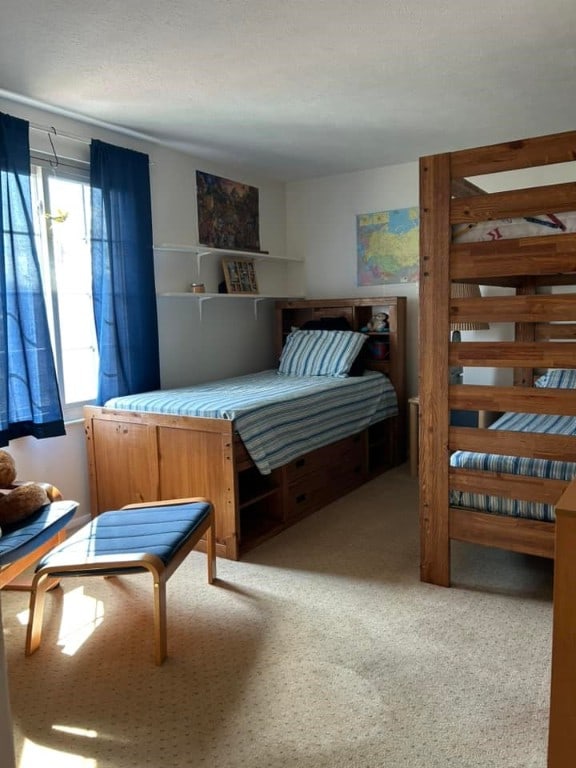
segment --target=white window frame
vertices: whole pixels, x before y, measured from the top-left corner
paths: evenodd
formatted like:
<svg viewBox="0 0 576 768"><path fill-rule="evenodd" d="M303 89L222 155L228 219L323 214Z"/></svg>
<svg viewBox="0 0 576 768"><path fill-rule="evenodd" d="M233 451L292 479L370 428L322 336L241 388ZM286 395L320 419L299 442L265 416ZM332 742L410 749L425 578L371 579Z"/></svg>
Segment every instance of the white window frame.
<svg viewBox="0 0 576 768"><path fill-rule="evenodd" d="M59 310L59 300L55 264L55 254L50 229L50 223L45 219L44 201L50 201L48 188L50 175L54 170L50 161L34 157L31 162L31 174L34 227L36 243L41 271L49 326L64 418L67 423L83 419L83 406L96 403L97 381L94 381L94 398L66 403L64 381L64 360L58 316ZM72 163L58 163L57 175L67 181L76 181L89 186L89 169ZM89 243L89 221L86 221L86 234ZM93 351L97 356L97 349Z"/></svg>

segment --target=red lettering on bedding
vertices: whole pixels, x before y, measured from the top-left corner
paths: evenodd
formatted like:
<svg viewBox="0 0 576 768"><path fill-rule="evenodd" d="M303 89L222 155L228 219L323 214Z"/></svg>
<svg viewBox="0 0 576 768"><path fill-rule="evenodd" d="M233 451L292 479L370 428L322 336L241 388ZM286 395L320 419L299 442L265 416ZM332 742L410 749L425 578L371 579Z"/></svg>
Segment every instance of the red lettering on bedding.
<svg viewBox="0 0 576 768"><path fill-rule="evenodd" d="M548 218L560 229L563 231L565 231L567 227L566 226L555 214L547 214Z"/></svg>

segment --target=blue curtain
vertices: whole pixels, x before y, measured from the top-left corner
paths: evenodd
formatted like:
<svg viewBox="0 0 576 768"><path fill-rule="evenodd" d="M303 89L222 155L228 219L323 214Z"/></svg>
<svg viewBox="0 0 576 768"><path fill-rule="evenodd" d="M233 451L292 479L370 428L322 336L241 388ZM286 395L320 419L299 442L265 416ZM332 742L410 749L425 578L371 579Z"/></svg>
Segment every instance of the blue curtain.
<svg viewBox="0 0 576 768"><path fill-rule="evenodd" d="M94 309L100 360L98 403L102 404L111 397L153 390L160 388L158 335L152 239L152 227L149 170L149 159L147 155L94 140L91 144L92 263Z"/></svg>
<svg viewBox="0 0 576 768"><path fill-rule="evenodd" d="M10 440L30 435L41 439L65 434L65 430L41 282L41 277L33 230L30 178L29 125L26 121L0 113L0 445L5 446Z"/></svg>

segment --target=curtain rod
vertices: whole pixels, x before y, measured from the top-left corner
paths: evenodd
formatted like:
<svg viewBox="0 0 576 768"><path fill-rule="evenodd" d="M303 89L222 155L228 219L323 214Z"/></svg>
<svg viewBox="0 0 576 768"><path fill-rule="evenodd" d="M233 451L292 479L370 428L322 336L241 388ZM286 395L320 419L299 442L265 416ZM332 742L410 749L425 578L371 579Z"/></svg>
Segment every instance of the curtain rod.
<svg viewBox="0 0 576 768"><path fill-rule="evenodd" d="M163 139L135 130L84 115L74 111L59 107L0 88L0 97L15 102L37 109L41 109L68 119L72 119L87 125L91 125L102 129L132 137L139 140L175 149L179 149L176 142ZM62 131L60 135L74 140L85 141L89 144L89 141L73 134L66 134ZM39 130L51 131L51 127L45 128L40 125Z"/></svg>
<svg viewBox="0 0 576 768"><path fill-rule="evenodd" d="M41 150L31 149L30 156L33 159L39 161L47 162L51 163L53 168L56 167L55 160L57 160L57 165L61 165L67 167L78 168L79 165L90 166L90 161L78 158L70 157L59 154L55 156L48 152Z"/></svg>
<svg viewBox="0 0 576 768"><path fill-rule="evenodd" d="M58 130L53 126L44 126L40 124L29 122L29 127L34 130L47 133L48 134L55 137L60 137L79 142L88 145L91 143L91 139L86 139L88 138L78 136L74 134L59 130Z"/></svg>

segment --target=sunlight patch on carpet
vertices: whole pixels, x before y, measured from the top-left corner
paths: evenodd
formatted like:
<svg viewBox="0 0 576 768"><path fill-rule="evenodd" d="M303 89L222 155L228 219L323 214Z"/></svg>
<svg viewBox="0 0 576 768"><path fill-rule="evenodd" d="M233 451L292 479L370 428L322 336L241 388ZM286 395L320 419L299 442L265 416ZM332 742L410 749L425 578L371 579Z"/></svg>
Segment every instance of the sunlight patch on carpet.
<svg viewBox="0 0 576 768"><path fill-rule="evenodd" d="M58 766L58 768L97 768L97 761L91 758L87 758L82 756L48 748L26 739L23 746L21 758L17 768L37 768L40 766Z"/></svg>
<svg viewBox="0 0 576 768"><path fill-rule="evenodd" d="M63 725L52 725L52 729L56 731L65 733L70 734L76 736L82 736L88 738L97 738L98 734L96 730Z"/></svg>
<svg viewBox="0 0 576 768"><path fill-rule="evenodd" d="M73 656L78 650L101 624L104 617L104 603L86 594L82 586L64 594L62 616L58 644L62 649L62 654Z"/></svg>

